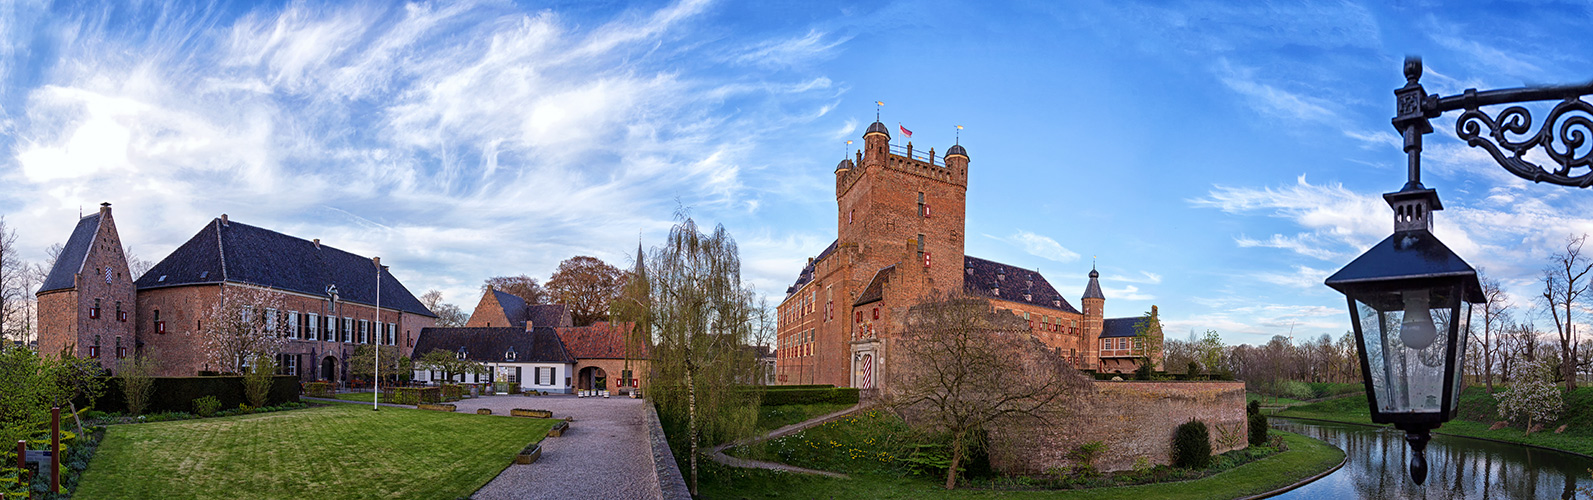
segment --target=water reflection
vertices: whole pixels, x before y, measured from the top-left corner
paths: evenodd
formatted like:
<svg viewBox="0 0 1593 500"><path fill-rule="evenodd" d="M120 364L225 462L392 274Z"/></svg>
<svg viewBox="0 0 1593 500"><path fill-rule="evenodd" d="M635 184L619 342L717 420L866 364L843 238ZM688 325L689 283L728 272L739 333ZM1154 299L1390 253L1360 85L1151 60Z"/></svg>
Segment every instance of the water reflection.
<svg viewBox="0 0 1593 500"><path fill-rule="evenodd" d="M1351 494L1360 499L1577 499L1576 489L1593 487L1588 469L1593 467L1593 459L1564 453L1479 440L1434 435L1427 449L1429 475L1425 486L1417 486L1408 479L1409 450L1402 431L1353 425L1300 421L1272 418L1273 427L1323 440L1346 451L1349 458L1343 468L1312 483L1274 498L1297 499L1348 500Z"/></svg>

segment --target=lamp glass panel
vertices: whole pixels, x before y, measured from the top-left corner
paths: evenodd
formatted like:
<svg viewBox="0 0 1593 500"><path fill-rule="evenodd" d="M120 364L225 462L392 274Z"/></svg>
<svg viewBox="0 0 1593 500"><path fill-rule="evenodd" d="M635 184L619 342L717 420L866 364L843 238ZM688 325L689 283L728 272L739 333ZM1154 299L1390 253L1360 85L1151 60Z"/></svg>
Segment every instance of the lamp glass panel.
<svg viewBox="0 0 1593 500"><path fill-rule="evenodd" d="M1446 410L1442 407L1448 344L1454 329L1454 295L1449 287L1399 290L1359 295L1356 299L1363 341L1362 349L1366 354L1377 411L1384 414L1437 414Z"/></svg>
<svg viewBox="0 0 1593 500"><path fill-rule="evenodd" d="M1461 340L1456 342L1456 357L1453 361L1452 367L1455 372L1452 390L1451 407L1445 410L1453 411L1458 404L1463 385L1463 374L1466 361L1467 350L1469 342ZM1460 305L1461 315L1458 322L1458 331L1462 332L1457 338L1463 339L1470 336L1471 303L1463 301Z"/></svg>

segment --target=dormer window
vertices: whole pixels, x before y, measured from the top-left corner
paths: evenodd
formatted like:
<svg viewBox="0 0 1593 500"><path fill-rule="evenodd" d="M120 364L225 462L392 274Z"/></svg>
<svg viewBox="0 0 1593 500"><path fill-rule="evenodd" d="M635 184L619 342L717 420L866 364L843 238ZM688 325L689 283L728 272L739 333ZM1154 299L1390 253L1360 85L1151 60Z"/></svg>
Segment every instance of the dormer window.
<svg viewBox="0 0 1593 500"><path fill-rule="evenodd" d="M465 347L461 346L458 350L456 354L457 359L461 360L465 360L467 356L467 352Z"/></svg>
<svg viewBox="0 0 1593 500"><path fill-rule="evenodd" d="M1061 301L1059 300L1054 300L1053 302L1053 306L1056 307L1060 307L1061 305Z"/></svg>
<svg viewBox="0 0 1593 500"><path fill-rule="evenodd" d="M199 277L202 279L208 278L209 271L202 271Z"/></svg>
<svg viewBox="0 0 1593 500"><path fill-rule="evenodd" d="M157 282L162 282L166 281L167 277L167 275L161 275L157 278Z"/></svg>
<svg viewBox="0 0 1593 500"><path fill-rule="evenodd" d="M992 290L993 295L1000 297L1000 288L995 286Z"/></svg>
<svg viewBox="0 0 1593 500"><path fill-rule="evenodd" d="M1025 301L1032 301L1032 294L1026 293L1024 296Z"/></svg>
<svg viewBox="0 0 1593 500"><path fill-rule="evenodd" d="M516 361L516 353L513 347L511 345L505 354L505 361Z"/></svg>

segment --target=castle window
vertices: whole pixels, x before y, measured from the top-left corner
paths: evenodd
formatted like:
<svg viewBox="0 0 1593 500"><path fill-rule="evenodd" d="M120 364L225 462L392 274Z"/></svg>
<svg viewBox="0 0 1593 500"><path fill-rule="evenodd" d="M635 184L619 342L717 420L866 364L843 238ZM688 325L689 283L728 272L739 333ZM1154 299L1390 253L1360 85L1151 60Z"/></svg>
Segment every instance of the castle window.
<svg viewBox="0 0 1593 500"><path fill-rule="evenodd" d="M918 192L917 197L918 211L920 216L927 218L928 216L928 210L927 206L925 202L925 196L923 192Z"/></svg>
<svg viewBox="0 0 1593 500"><path fill-rule="evenodd" d="M100 305L100 299L94 299L94 305L90 308L89 313L90 319L96 319L99 317Z"/></svg>
<svg viewBox="0 0 1593 500"><path fill-rule="evenodd" d="M126 312L122 310L122 302L118 301L116 304L116 316L118 321L123 322L127 322L127 316Z"/></svg>
<svg viewBox="0 0 1593 500"><path fill-rule="evenodd" d="M153 312L153 319L155 330L157 334L162 334L166 333L164 321L160 320L160 310L156 308Z"/></svg>
<svg viewBox="0 0 1593 500"><path fill-rule="evenodd" d="M860 323L861 323L862 319L862 311L860 310L855 312L855 322Z"/></svg>
<svg viewBox="0 0 1593 500"><path fill-rule="evenodd" d="M848 214L848 224L852 224L854 220L855 214L855 209L851 209Z"/></svg>
<svg viewBox="0 0 1593 500"><path fill-rule="evenodd" d="M874 306L873 311L873 319L878 321L879 317L879 308Z"/></svg>
<svg viewBox="0 0 1593 500"><path fill-rule="evenodd" d="M121 336L117 336L115 345L116 353L116 358L121 359L126 358L126 348L122 344L122 340Z"/></svg>
<svg viewBox="0 0 1593 500"><path fill-rule="evenodd" d="M88 357L93 358L99 358L99 352L100 336L95 334L94 339L94 343L88 347Z"/></svg>

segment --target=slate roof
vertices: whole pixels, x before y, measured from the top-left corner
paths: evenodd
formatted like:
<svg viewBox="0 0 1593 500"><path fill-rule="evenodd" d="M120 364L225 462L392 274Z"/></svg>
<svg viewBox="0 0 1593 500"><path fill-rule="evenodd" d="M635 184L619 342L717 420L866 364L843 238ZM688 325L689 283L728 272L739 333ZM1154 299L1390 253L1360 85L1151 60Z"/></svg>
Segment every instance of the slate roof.
<svg viewBox="0 0 1593 500"><path fill-rule="evenodd" d="M522 363L574 363L575 359L565 348L553 327L534 328L529 332L522 328L506 327L466 327L454 328L433 327L422 329L415 345L414 356L418 358L434 350L440 349L450 352L457 352L461 348L465 348L467 360L488 363L517 362ZM506 358L511 347L516 354L512 361Z"/></svg>
<svg viewBox="0 0 1593 500"><path fill-rule="evenodd" d="M1080 313L1047 282L1043 276L1038 272L965 255L964 293L971 295L1022 303L1032 304L1040 307L1078 314ZM994 292L997 287L1001 290L999 296Z"/></svg>
<svg viewBox="0 0 1593 500"><path fill-rule="evenodd" d="M96 213L91 215L81 218L53 265L49 273L37 293L74 288L73 276L81 272L88 252L92 245L100 224L101 214Z"/></svg>
<svg viewBox="0 0 1593 500"><path fill-rule="evenodd" d="M564 304L548 304L528 305L521 297L505 292L494 289L492 292L500 305L510 325L524 329L528 319L534 327L539 326L559 327L573 325L571 312L568 306Z"/></svg>
<svg viewBox="0 0 1593 500"><path fill-rule="evenodd" d="M1135 328L1146 319L1142 316L1137 317L1115 318L1104 319L1102 332L1100 338L1135 337Z"/></svg>
<svg viewBox="0 0 1593 500"><path fill-rule="evenodd" d="M567 327L555 328L567 351L576 359L625 359L625 334L632 328L632 324L627 322L623 323L596 322L592 325L583 327ZM647 346L643 343L640 355L643 360L647 358Z"/></svg>
<svg viewBox="0 0 1593 500"><path fill-rule="evenodd" d="M1082 298L1090 298L1105 299L1104 295L1099 285L1098 280L1099 272L1093 269L1092 269L1089 275L1090 278Z"/></svg>
<svg viewBox="0 0 1593 500"><path fill-rule="evenodd" d="M310 241L234 221L224 224L218 217L134 282L138 290L225 282L250 284L324 297L330 284L337 287L340 300L367 305L375 305L377 284L372 278L375 269L371 259L322 244L318 247ZM381 306L428 317L436 317L387 270L381 273Z"/></svg>
<svg viewBox="0 0 1593 500"><path fill-rule="evenodd" d="M814 258L805 265L799 275L795 283L788 288L786 298L788 299L806 284L810 282L814 279L815 269L816 264L831 254L836 250L838 243L838 239L830 244Z"/></svg>
<svg viewBox="0 0 1593 500"><path fill-rule="evenodd" d="M895 272L895 264L878 270L875 275L868 284L853 305L855 307L882 300L883 298L883 286Z"/></svg>

